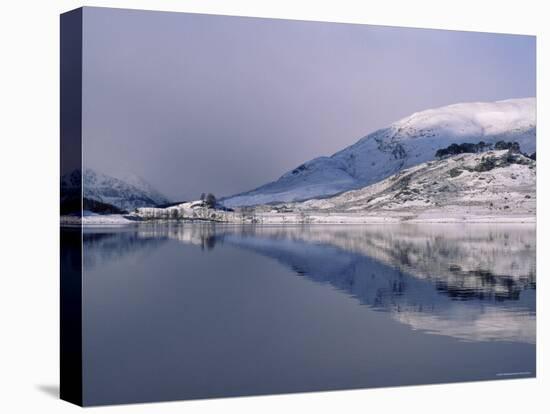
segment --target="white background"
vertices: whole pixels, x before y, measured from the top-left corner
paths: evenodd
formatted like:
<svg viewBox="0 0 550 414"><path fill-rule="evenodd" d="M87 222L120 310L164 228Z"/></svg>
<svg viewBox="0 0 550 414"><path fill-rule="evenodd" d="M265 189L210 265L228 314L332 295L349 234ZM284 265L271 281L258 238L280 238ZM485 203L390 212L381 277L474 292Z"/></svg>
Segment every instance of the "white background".
<svg viewBox="0 0 550 414"><path fill-rule="evenodd" d="M58 167L59 161L58 116L58 25L59 13L81 6L81 2L65 0L21 1L2 1L0 8L0 218L0 411L4 413L57 413L74 412L80 408L57 399L59 330L58 315ZM548 237L548 154L549 85L550 27L544 1L434 0L331 1L249 0L91 1L87 5L196 12L434 28L536 34L538 51L538 254L537 258L538 298L538 379L352 391L119 406L87 409L121 413L172 412L210 413L219 411L244 413L293 411L300 412L376 412L469 413L486 411L493 413L547 412L550 407L550 386L548 362L548 294L546 274L549 268Z"/></svg>

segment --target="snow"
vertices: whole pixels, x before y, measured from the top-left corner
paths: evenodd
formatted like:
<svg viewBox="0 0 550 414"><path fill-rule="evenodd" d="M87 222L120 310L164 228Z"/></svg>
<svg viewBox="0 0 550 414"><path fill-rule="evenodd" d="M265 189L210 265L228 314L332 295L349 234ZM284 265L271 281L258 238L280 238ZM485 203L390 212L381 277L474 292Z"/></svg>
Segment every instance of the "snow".
<svg viewBox="0 0 550 414"><path fill-rule="evenodd" d="M373 132L352 145L328 157L319 157L305 163L293 170L286 173L277 180L245 193L235 195L222 200L224 205L230 207L297 201L333 195L341 192L363 187L380 181L402 170L434 159L436 151L453 143L478 142L494 143L501 140L519 142L522 151L529 153L535 152L536 122L536 98L524 98L485 103L463 103L419 112L398 121L386 128Z"/></svg>
<svg viewBox="0 0 550 414"><path fill-rule="evenodd" d="M161 193L148 182L143 178L135 174L131 173L124 173L117 177L117 178L134 187L139 189L140 191L144 193L158 205L161 204L168 204L170 201L165 195Z"/></svg>
<svg viewBox="0 0 550 414"><path fill-rule="evenodd" d="M443 212L434 210L424 212L413 216L406 212L374 212L369 214L347 213L342 212L330 213L325 213L321 211L312 212L308 212L305 217L299 214L285 213L257 213L253 222L257 224L272 225L303 224L313 225L318 224L392 224L405 222L410 223L536 223L536 217L525 214L510 215L490 214L464 214L464 211L459 211ZM234 219L230 217L227 222L239 223L243 222L239 216L234 216ZM247 219L244 223L250 223Z"/></svg>
<svg viewBox="0 0 550 414"><path fill-rule="evenodd" d="M210 208L205 201L199 200L187 202L164 208L146 207L138 208L129 216L144 220L194 220L228 222L233 222L237 221L237 217L235 213L215 208Z"/></svg>
<svg viewBox="0 0 550 414"><path fill-rule="evenodd" d="M111 214L103 215L93 214L95 215L83 216L82 221L83 226L90 226L107 225L111 226L116 225L116 226L127 225L135 224L136 222L129 219L122 215L116 214Z"/></svg>
<svg viewBox="0 0 550 414"><path fill-rule="evenodd" d="M126 175L125 180L107 175L96 171L88 168L84 170L82 182L83 197L113 205L123 210L131 211L138 207L151 206L168 203L168 199L157 191L149 184L144 180L134 175Z"/></svg>
<svg viewBox="0 0 550 414"><path fill-rule="evenodd" d="M238 208L232 211L209 207L204 201L198 200L187 202L164 208L150 207L141 207L126 216L84 214L83 225L112 224L131 224L137 221L204 221L242 224L251 223L271 225L300 224L369 224L406 222L419 223L487 223L532 223L536 221L536 162L522 154L505 150L480 152L461 154L439 160L426 162L403 170L381 181L357 190L351 190L332 197L301 202Z"/></svg>
<svg viewBox="0 0 550 414"><path fill-rule="evenodd" d="M195 220L234 223L284 224L301 223L305 224L427 222L534 222L536 218L536 162L521 154L506 150L460 155L434 160L435 152L453 143L478 142L517 141L525 154L535 152L535 98L526 98L484 103L462 103L416 113L369 135L330 157L319 157L305 163L284 175L278 180L251 191L221 201L226 206L236 206L235 211L209 207L201 200L183 203L165 208L154 207L168 201L145 181L135 176L126 177L126 182L88 169L84 172L84 196L133 212L126 216L84 214L82 225L130 224L140 220ZM63 179L64 185L69 186L79 178L72 175Z"/></svg>
<svg viewBox="0 0 550 414"><path fill-rule="evenodd" d="M78 216L61 216L61 224L64 226L124 226L136 224L136 221L130 219L126 216L119 214L99 214L84 210L81 218Z"/></svg>
<svg viewBox="0 0 550 414"><path fill-rule="evenodd" d="M484 221L493 221L507 222L511 221L532 222L536 216L536 162L520 154L514 154L503 150L472 154L462 154L442 160L424 163L402 171L382 181L358 190L353 190L331 198L306 201L302 203L291 204L289 208L300 210L318 222L318 217L323 211L331 214L346 213L364 217L373 216L388 219L410 220L423 222ZM494 163L494 167L486 171L480 168L488 162Z"/></svg>
<svg viewBox="0 0 550 414"><path fill-rule="evenodd" d="M435 161L429 161L401 171L381 181L357 190L351 190L330 198L314 199L303 202L268 205L240 208L230 211L209 207L201 200L183 203L166 208L139 208L127 217L143 220L196 220L232 223L251 223L271 225L299 224L365 224L411 222L432 223L488 222L511 223L533 223L536 219L536 162L522 154L504 150L461 154Z"/></svg>

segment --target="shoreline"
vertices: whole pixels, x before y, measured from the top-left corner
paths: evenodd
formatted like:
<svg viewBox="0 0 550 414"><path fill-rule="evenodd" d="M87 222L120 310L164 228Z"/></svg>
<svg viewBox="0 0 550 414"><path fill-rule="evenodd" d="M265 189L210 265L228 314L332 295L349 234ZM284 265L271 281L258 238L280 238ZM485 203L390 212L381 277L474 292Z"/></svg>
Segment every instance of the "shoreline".
<svg viewBox="0 0 550 414"><path fill-rule="evenodd" d="M536 216L497 216L483 215L466 217L462 216L418 216L414 217L400 216L365 216L345 215L323 216L309 216L306 220L286 215L277 216L267 215L259 215L253 220L183 220L159 219L141 220L129 219L122 215L98 215L85 217L81 220L76 217L61 217L60 227L78 227L89 228L106 227L110 228L152 224L195 224L244 225L274 226L297 225L366 225L371 224L375 225L386 224L394 225L403 224L537 224Z"/></svg>

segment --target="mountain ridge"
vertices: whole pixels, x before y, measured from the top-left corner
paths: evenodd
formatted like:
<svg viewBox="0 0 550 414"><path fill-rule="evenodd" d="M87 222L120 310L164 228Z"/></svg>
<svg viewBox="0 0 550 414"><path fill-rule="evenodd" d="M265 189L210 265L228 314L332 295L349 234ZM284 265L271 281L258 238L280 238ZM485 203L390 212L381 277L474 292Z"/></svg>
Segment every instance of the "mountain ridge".
<svg viewBox="0 0 550 414"><path fill-rule="evenodd" d="M414 113L368 135L349 146L329 156L318 157L304 163L284 174L278 179L249 191L224 198L221 203L229 207L299 201L330 196L376 183L403 169L434 159L437 149L456 143L467 141L494 143L501 140L518 142L524 152L532 152L536 151L536 98L521 98L489 102L460 103Z"/></svg>
<svg viewBox="0 0 550 414"><path fill-rule="evenodd" d="M132 211L140 207L152 207L170 202L171 201L159 192L150 184L141 178L134 175L126 175L128 181L96 171L90 168L85 168L83 175L80 170L76 170L62 177L61 184L62 194L72 194L76 188L78 197L82 196L84 200L92 201L106 205L110 205L124 211ZM87 203L91 205L94 203Z"/></svg>

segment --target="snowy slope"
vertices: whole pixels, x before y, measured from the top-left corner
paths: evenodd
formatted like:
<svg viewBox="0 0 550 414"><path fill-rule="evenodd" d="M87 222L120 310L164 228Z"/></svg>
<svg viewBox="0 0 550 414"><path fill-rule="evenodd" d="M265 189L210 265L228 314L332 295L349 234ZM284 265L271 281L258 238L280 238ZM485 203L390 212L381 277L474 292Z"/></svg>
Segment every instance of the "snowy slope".
<svg viewBox="0 0 550 414"><path fill-rule="evenodd" d="M90 169L85 169L83 174L82 185L83 197L93 200L113 205L123 210L131 211L139 207L156 206L156 205L168 203L168 199L157 191L149 184L139 177L133 176L129 176L125 179L116 178ZM80 172L76 171L65 177L62 178L62 188L67 189L74 187L80 189Z"/></svg>
<svg viewBox="0 0 550 414"><path fill-rule="evenodd" d="M156 205L159 205L169 203L170 201L165 195L160 192L148 182L141 177L137 175L129 173L125 173L117 177L117 178L134 187L137 188L155 202Z"/></svg>
<svg viewBox="0 0 550 414"><path fill-rule="evenodd" d="M398 214L402 214L413 218L421 216L434 218L443 217L492 215L534 217L536 213L536 162L520 154L503 150L471 154L461 154L445 159L423 163L400 172L384 180L358 190L352 190L330 198L311 200L295 204L295 208L310 211L352 212L359 214Z"/></svg>
<svg viewBox="0 0 550 414"><path fill-rule="evenodd" d="M501 140L518 142L523 152L530 153L535 152L536 118L536 98L524 98L485 103L462 103L416 113L385 128L368 135L352 145L328 157L319 157L307 162L288 172L275 181L248 192L232 196L223 200L223 204L230 207L305 200L317 197L325 197L378 182L401 170L433 159L436 151L453 143L478 142L494 143Z"/></svg>
<svg viewBox="0 0 550 414"><path fill-rule="evenodd" d="M159 204L169 203L169 200L157 191L149 184L142 179L135 176L128 176L130 182L104 174L95 171L91 169L84 170L83 185L83 191L84 197L114 205L124 210L131 211L139 207L155 206Z"/></svg>

